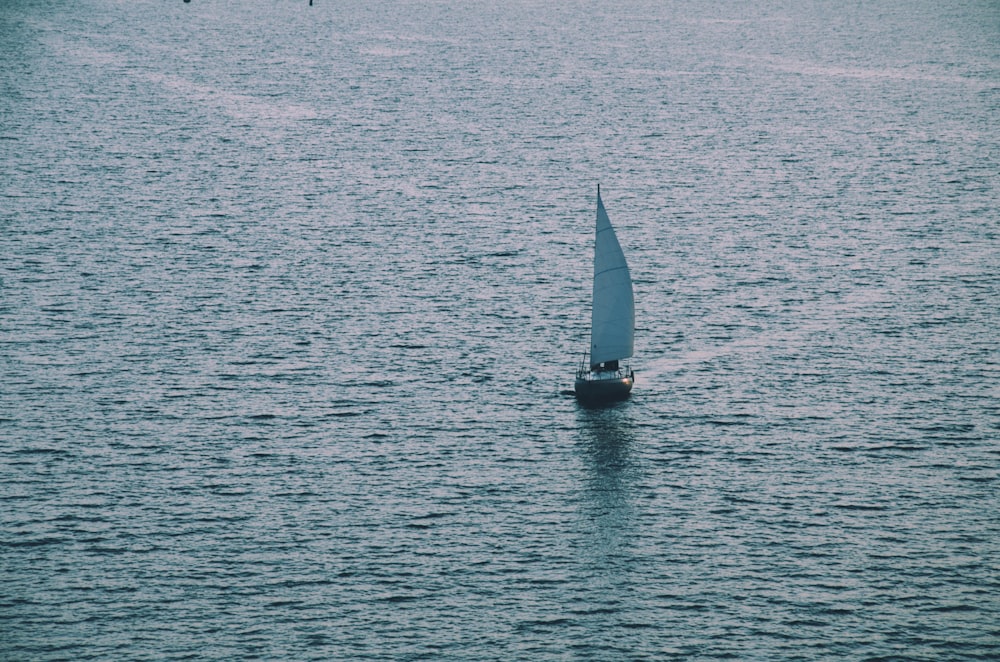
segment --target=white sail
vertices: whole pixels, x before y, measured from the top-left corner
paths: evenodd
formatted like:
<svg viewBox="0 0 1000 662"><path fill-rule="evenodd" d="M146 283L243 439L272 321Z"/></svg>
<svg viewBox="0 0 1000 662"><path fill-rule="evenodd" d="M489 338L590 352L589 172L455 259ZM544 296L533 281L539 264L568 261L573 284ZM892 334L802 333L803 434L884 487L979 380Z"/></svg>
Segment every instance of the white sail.
<svg viewBox="0 0 1000 662"><path fill-rule="evenodd" d="M595 366L601 363L631 357L633 353L634 337L634 302L631 278L624 255L604 207L598 190L594 270L590 365Z"/></svg>

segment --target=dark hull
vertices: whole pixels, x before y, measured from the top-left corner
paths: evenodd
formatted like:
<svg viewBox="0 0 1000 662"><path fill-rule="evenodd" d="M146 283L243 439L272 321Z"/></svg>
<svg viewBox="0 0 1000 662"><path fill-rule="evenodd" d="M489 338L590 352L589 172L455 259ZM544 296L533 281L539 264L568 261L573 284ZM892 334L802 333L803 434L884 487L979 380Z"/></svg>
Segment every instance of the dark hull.
<svg viewBox="0 0 1000 662"><path fill-rule="evenodd" d="M577 398L583 402L592 403L611 402L623 400L629 397L634 381L633 377L620 377L605 379L586 379L578 377L575 382L575 390Z"/></svg>

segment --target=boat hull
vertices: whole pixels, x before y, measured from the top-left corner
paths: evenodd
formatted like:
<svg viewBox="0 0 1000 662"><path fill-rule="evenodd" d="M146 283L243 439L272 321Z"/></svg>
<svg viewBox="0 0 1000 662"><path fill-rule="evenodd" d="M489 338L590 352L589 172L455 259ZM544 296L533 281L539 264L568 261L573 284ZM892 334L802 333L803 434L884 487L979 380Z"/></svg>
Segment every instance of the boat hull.
<svg viewBox="0 0 1000 662"><path fill-rule="evenodd" d="M634 375L625 377L595 378L576 377L575 386L575 393L579 400L590 403L611 402L623 400L629 397L634 381Z"/></svg>

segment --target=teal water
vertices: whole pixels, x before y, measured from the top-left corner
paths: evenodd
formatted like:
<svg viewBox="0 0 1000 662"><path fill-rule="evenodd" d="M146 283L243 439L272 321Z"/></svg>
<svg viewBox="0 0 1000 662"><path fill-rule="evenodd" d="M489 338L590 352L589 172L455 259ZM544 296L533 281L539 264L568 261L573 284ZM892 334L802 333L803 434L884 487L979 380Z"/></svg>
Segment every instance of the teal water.
<svg viewBox="0 0 1000 662"><path fill-rule="evenodd" d="M1000 12L994 2L832 4L704 2L426 3L59 1L0 4L0 659L68 659L993 659L1000 655L1000 404L997 312L1000 308ZM636 282L636 388L630 401L606 410L581 409L569 393L579 354L586 349L595 191L598 182Z"/></svg>

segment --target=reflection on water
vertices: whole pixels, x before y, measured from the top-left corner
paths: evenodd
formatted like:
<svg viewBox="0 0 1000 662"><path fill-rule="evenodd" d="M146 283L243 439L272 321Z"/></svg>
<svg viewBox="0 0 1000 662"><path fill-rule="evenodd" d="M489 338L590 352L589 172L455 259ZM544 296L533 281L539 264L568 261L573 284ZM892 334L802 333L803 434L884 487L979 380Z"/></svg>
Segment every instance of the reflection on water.
<svg viewBox="0 0 1000 662"><path fill-rule="evenodd" d="M586 451L586 458L597 478L609 488L612 483L620 488L621 473L628 468L629 455L634 436L634 424L631 417L629 402L622 402L611 407L599 408L580 408L578 415L583 444Z"/></svg>
<svg viewBox="0 0 1000 662"><path fill-rule="evenodd" d="M635 432L629 402L623 402L611 407L601 408L580 408L578 414L582 457L586 467L588 480L585 490L585 514L592 523L592 549L595 553L595 560L616 555L622 550L623 542L627 539L633 517L632 497L635 480L635 466L632 461Z"/></svg>

